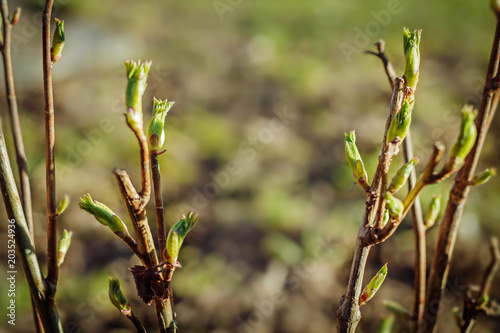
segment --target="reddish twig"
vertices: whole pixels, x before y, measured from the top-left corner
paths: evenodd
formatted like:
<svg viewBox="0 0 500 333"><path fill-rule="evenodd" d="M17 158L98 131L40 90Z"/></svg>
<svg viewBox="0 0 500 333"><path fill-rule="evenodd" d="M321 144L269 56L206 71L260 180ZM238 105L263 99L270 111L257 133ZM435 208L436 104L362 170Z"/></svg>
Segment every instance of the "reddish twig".
<svg viewBox="0 0 500 333"><path fill-rule="evenodd" d="M47 211L47 268L48 272L46 280L49 288L47 297L54 303L57 286L59 270L57 262L57 247L58 243L57 234L57 224L55 184L55 155L54 151L55 143L54 108L52 77L51 42L50 25L53 0L46 0L42 18L43 22L42 32L43 50L43 80L44 88L45 120L46 158L46 189Z"/></svg>
<svg viewBox="0 0 500 333"><path fill-rule="evenodd" d="M414 324L413 329L416 333L420 327L424 312L426 280L426 248L425 227L419 197L417 196L411 210L415 240L416 255L415 260L415 273L414 290L415 294L414 301L413 318ZM367 51L367 53L375 55L382 61L386 75L388 79L391 89L393 89L393 83L396 76L394 69L385 52L385 41L379 40L375 45L377 48L377 52ZM405 140L403 142L404 155L405 163L408 163L413 157L413 148L411 136L411 130L408 130ZM416 181L416 174L414 169L413 169L408 180L408 187L410 192L415 185Z"/></svg>
<svg viewBox="0 0 500 333"><path fill-rule="evenodd" d="M433 332L437 317L441 295L448 273L460 221L470 188L470 181L474 174L479 158L484 140L498 103L498 98L496 95L495 78L498 74L498 70L500 61L500 20L498 19L499 13L496 11L497 21L494 39L479 111L476 120L476 124L478 135L475 143L471 151L465 160L464 165L455 178L455 182L453 187L450 192L447 206L441 223L437 242L432 260L427 289L425 308L427 313L425 317L426 319L425 332Z"/></svg>

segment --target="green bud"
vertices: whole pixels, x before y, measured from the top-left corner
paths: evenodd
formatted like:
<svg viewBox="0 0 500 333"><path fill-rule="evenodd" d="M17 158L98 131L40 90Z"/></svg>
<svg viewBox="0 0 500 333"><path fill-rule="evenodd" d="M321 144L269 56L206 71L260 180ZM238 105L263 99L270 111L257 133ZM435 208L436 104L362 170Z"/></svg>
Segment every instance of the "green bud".
<svg viewBox="0 0 500 333"><path fill-rule="evenodd" d="M56 28L54 32L53 37L51 51L51 60L54 64L55 63L60 60L65 41L64 24L64 20L60 20L56 18L55 17Z"/></svg>
<svg viewBox="0 0 500 333"><path fill-rule="evenodd" d="M64 230L61 239L58 245L57 263L59 267L62 263L63 263L68 250L71 243L72 234L74 233L70 232L68 232L65 228Z"/></svg>
<svg viewBox="0 0 500 333"><path fill-rule="evenodd" d="M68 195L64 195L59 204L57 208L56 209L56 215L60 215L65 211L69 204L70 200Z"/></svg>
<svg viewBox="0 0 500 333"><path fill-rule="evenodd" d="M394 218L399 218L403 212L404 210L404 205L402 201L394 196L389 192L385 192L384 197L386 201L386 206L390 216Z"/></svg>
<svg viewBox="0 0 500 333"><path fill-rule="evenodd" d="M169 231L167 238L166 244L165 255L168 263L175 265L177 262L178 255L183 242L187 234L193 227L198 219L198 215L190 211L187 215L187 218L184 214L179 221L173 225Z"/></svg>
<svg viewBox="0 0 500 333"><path fill-rule="evenodd" d="M93 215L96 220L103 225L109 227L109 229L115 233L118 237L122 238L129 234L126 226L124 223L113 211L103 204L97 201L95 201L91 198L90 194L85 194L80 200L80 208L86 211L90 214Z"/></svg>
<svg viewBox="0 0 500 333"><path fill-rule="evenodd" d="M418 159L413 158L407 163L400 168L393 177L388 190L390 193L394 193L398 191L405 183L410 175L412 171L414 166L419 162Z"/></svg>
<svg viewBox="0 0 500 333"><path fill-rule="evenodd" d="M391 314L392 315L386 316L388 317L383 318L378 328L377 329L376 333L391 333L393 329L395 321L395 316Z"/></svg>
<svg viewBox="0 0 500 333"><path fill-rule="evenodd" d="M416 30L411 34L408 28L404 28L403 34L404 48L405 66L404 75L406 82L406 86L411 88L414 93L418 82L419 75L420 55L419 48L422 30Z"/></svg>
<svg viewBox="0 0 500 333"><path fill-rule="evenodd" d="M454 307L452 310L453 317L457 326L460 328L462 327L462 315L460 309L458 307Z"/></svg>
<svg viewBox="0 0 500 333"><path fill-rule="evenodd" d="M405 138L411 123L412 112L414 105L414 100L408 97L403 100L401 108L397 114L393 118L390 125L387 135L387 143L388 143L399 137L402 142Z"/></svg>
<svg viewBox="0 0 500 333"><path fill-rule="evenodd" d="M372 279L368 285L366 286L361 294L359 301L359 305L361 306L363 305L371 299L376 293L381 286L384 281L388 271L387 266L387 262L377 273Z"/></svg>
<svg viewBox="0 0 500 333"><path fill-rule="evenodd" d="M445 165L445 169L451 171L458 170L463 164L465 159L473 147L477 136L477 130L474 121L477 115L477 111L470 105L466 105L462 110L462 118L459 135L455 143L451 149L449 158Z"/></svg>
<svg viewBox="0 0 500 333"><path fill-rule="evenodd" d="M150 151L156 151L160 150L163 145L165 138L164 128L164 124L165 118L168 112L175 102L171 101L171 102L159 100L158 101L155 97L154 101L153 112L153 116L149 128L149 134L148 132L149 140L149 145Z"/></svg>
<svg viewBox="0 0 500 333"><path fill-rule="evenodd" d="M130 305L128 301L124 295L120 287L120 281L116 278L109 278L109 286L108 295L111 302L123 315L127 316L131 313L131 309Z"/></svg>
<svg viewBox="0 0 500 333"><path fill-rule="evenodd" d="M126 60L125 64L128 81L126 89L126 106L127 108L126 117L128 125L135 131L143 128L142 98L147 86L147 79L151 65L151 61L147 61L143 63L130 60Z"/></svg>
<svg viewBox="0 0 500 333"><path fill-rule="evenodd" d="M471 181L474 185L480 185L486 183L492 177L496 175L496 169L492 168L488 168L474 177L473 178Z"/></svg>
<svg viewBox="0 0 500 333"><path fill-rule="evenodd" d="M384 211L383 222L382 227L384 227L387 223L389 221L390 215L388 210L386 208Z"/></svg>
<svg viewBox="0 0 500 333"><path fill-rule="evenodd" d="M353 173L354 178L359 182L368 183L368 177L362 160L357 147L355 143L356 140L355 131L351 131L349 134L345 133L345 155Z"/></svg>
<svg viewBox="0 0 500 333"><path fill-rule="evenodd" d="M483 294L477 301L477 308L478 310L482 309L488 304L489 300L489 295L487 294Z"/></svg>
<svg viewBox="0 0 500 333"><path fill-rule="evenodd" d="M15 25L19 22L21 15L21 7L17 7L12 17L11 21L11 25Z"/></svg>
<svg viewBox="0 0 500 333"><path fill-rule="evenodd" d="M405 319L409 319L411 315L410 311L398 303L393 301L387 300L383 300L383 304L386 308L392 312L400 318Z"/></svg>
<svg viewBox="0 0 500 333"><path fill-rule="evenodd" d="M426 229L428 229L432 227L435 223L439 214L440 210L441 202L441 195L433 195L425 216L424 222Z"/></svg>

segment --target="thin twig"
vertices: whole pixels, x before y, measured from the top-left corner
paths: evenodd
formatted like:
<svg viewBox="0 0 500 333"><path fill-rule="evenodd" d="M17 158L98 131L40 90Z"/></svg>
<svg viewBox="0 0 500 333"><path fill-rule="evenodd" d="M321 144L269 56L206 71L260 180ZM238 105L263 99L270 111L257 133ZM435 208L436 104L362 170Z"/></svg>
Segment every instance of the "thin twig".
<svg viewBox="0 0 500 333"><path fill-rule="evenodd" d="M11 42L12 38L12 25L9 19L9 14L7 0L2 0L1 6L3 37L3 43L1 46L5 76L5 86L12 131L16 153L16 158L20 182L20 186L22 203L30 232L30 236L34 240L33 220L32 209L31 193L26 156L19 117L17 101L15 90L14 79L12 67Z"/></svg>
<svg viewBox="0 0 500 333"><path fill-rule="evenodd" d="M46 297L48 290L47 286L43 278L36 254L34 250L33 243L30 237L22 206L16 186L9 159L3 133L0 129L0 185L9 221L12 221L15 226L15 242L16 246L30 290L31 295L35 303L36 307L44 328L46 332L63 332L62 325L56 308L52 302Z"/></svg>
<svg viewBox="0 0 500 333"><path fill-rule="evenodd" d="M25 151L21 127L19 118L17 100L15 90L12 62L11 46L12 34L12 29L13 25L9 19L9 12L7 0L2 0L0 9L2 22L2 42L0 46L2 54L5 77L5 85L7 100L7 104L9 113L13 138L16 155L16 159L19 176L21 197L24 213L32 241L35 248L31 193L27 163L27 159ZM34 299L32 297L31 301L32 305L32 309L36 332L40 333L44 332L40 317L38 315Z"/></svg>
<svg viewBox="0 0 500 333"><path fill-rule="evenodd" d="M159 264L156 254L156 250L144 207L145 206L143 200L131 182L130 178L125 170L115 169L114 173L117 179L121 194L126 206L134 228L137 240L138 250L141 256L141 260L146 268L150 268ZM170 302L166 300L155 299L155 305L160 333L177 333L177 328Z"/></svg>
<svg viewBox="0 0 500 333"><path fill-rule="evenodd" d="M151 159L151 165L153 181L155 201L155 206L157 227L159 248L160 261L165 260L164 254L166 246L166 239L164 217L164 212L163 199L161 187L161 177L158 156L159 155L152 151L150 155Z"/></svg>
<svg viewBox="0 0 500 333"><path fill-rule="evenodd" d="M46 163L46 189L47 211L47 268L48 272L46 280L49 288L47 297L54 303L57 286L59 270L57 263L57 247L58 243L57 234L56 193L55 180L55 155L54 151L55 141L54 114L54 106L52 80L52 64L50 51L51 47L50 30L50 25L53 0L46 0L45 7L43 13L43 28L42 32L43 48L43 74L44 92L45 114Z"/></svg>
<svg viewBox="0 0 500 333"><path fill-rule="evenodd" d="M130 311L126 316L132 323L136 329L138 333L147 333L146 329L145 328L139 318L132 312L134 311Z"/></svg>
<svg viewBox="0 0 500 333"><path fill-rule="evenodd" d="M500 26L499 13L496 13L497 17L496 30L489 62L486 79L483 91L481 103L476 121L476 126L478 130L477 139L462 168L456 176L454 185L450 192L448 203L441 224L437 241L432 260L431 268L428 281L425 310L426 329L425 332L433 332L437 317L442 290L447 278L458 229L459 224L470 188L470 180L475 172L484 140L490 124L495 112L498 99L493 83L495 78L498 74L498 69L500 62Z"/></svg>
<svg viewBox="0 0 500 333"><path fill-rule="evenodd" d="M491 260L483 275L481 286L478 293L478 298L476 299L472 297L472 293L470 289L467 290L464 300L464 307L462 315L462 320L460 324L461 333L467 333L471 332L477 317L481 312L487 313L486 308L489 292L495 275L500 265L500 250L498 246L498 240L495 236L490 239L490 246Z"/></svg>
<svg viewBox="0 0 500 333"><path fill-rule="evenodd" d="M134 128L129 125L129 126L137 137L140 147L141 169L141 182L142 188L139 194L141 199L140 205L136 208L140 210L144 209L150 199L151 191L150 170L150 166L149 151L148 142L146 136L142 127L138 128Z"/></svg>
<svg viewBox="0 0 500 333"><path fill-rule="evenodd" d="M416 255L415 262L415 276L414 289L415 295L414 302L413 319L414 323L413 328L414 332L418 332L423 317L425 300L426 276L426 248L425 227L419 197L417 196L411 210L415 240ZM367 53L375 55L382 61L386 75L388 79L391 89L393 89L393 84L396 74L385 52L385 41L379 40L375 45L377 48L377 52L366 51ZM405 164L413 158L413 148L410 128L403 143ZM408 182L408 190L411 191L416 182L416 171L412 169Z"/></svg>
<svg viewBox="0 0 500 333"><path fill-rule="evenodd" d="M392 66L385 53L385 41L381 40L378 41L378 42L374 44L377 48L378 53L376 53L372 51L366 51L366 53L375 55L376 56L381 59L383 63L385 72L390 84L391 88L394 86L394 79L396 78L396 74Z"/></svg>

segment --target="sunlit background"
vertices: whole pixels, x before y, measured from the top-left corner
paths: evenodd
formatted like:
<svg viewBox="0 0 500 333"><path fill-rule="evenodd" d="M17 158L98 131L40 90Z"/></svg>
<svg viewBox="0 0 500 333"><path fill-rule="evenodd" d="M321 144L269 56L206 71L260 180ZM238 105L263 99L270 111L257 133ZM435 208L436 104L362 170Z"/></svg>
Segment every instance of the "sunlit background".
<svg viewBox="0 0 500 333"><path fill-rule="evenodd" d="M355 185L343 151L343 134L355 128L359 147L370 175L374 171L391 91L378 58L365 54L379 38L386 40L386 50L399 76L403 71L402 27L422 28L421 69L412 129L416 155L425 162L433 142L439 140L450 146L457 135L462 104L479 102L496 21L486 1L434 1L384 0L369 1L213 0L205 1L55 0L54 16L64 19L67 39L62 59L54 67L56 123L57 196L68 194L73 202L59 220L59 230L73 230L73 242L61 270L57 301L66 332L127 332L133 327L110 303L107 296L108 276L118 276L134 310L152 333L157 327L154 311L139 300L128 268L139 263L123 242L78 207L79 197L88 192L120 215L131 227L111 169L125 168L139 185L139 146L124 120L125 59L153 60L143 107L149 122L153 97L176 101L166 119L166 153L160 156L167 224L171 225L184 213L193 209L201 215L197 227L189 234L179 260L183 267L175 272L173 284L178 322L182 332L244 333L257 332L333 332L335 325L335 310L346 287L353 247L364 205L363 191ZM45 270L45 173L40 20L43 1L9 1L10 9L21 6L24 14L13 32L13 63L34 199L36 247ZM467 284L478 284L489 260L488 236L500 235L499 178L471 191L464 214L439 323L439 332L457 332L450 309L463 303L461 291ZM359 332L373 332L388 313L381 301L390 299L410 308L412 304L414 241L409 218L391 239L371 251L366 280L388 261L389 275L381 290L363 309ZM5 315L0 316L0 332L34 332L26 281L18 274L16 327L7 326ZM495 117L478 169L499 165L498 146L500 123ZM420 199L426 207L433 193L447 196L452 180L425 190ZM474 332L493 332L500 329L500 321L480 316ZM0 109L11 155L13 148L3 92ZM428 232L428 250L431 255L438 227ZM152 229L156 235L153 201L148 208ZM499 275L490 297L500 299ZM2 223L1 247L6 247L6 223ZM408 327L400 320L393 331L404 332ZM0 294L0 308L6 309L8 298ZM7 280L0 278L2 294L7 288ZM393 168L403 164L400 156ZM3 221L8 220L2 204Z"/></svg>

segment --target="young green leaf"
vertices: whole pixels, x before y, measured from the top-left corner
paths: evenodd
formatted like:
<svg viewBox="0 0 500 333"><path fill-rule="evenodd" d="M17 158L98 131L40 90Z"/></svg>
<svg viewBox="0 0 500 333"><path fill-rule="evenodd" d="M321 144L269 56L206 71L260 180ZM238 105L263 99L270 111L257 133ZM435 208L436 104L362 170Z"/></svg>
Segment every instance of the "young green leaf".
<svg viewBox="0 0 500 333"><path fill-rule="evenodd" d="M345 154L348 162L351 168L353 175L357 182L364 183L368 183L368 177L362 160L357 147L355 143L356 141L355 130L345 134Z"/></svg>
<svg viewBox="0 0 500 333"><path fill-rule="evenodd" d="M95 201L91 198L90 194L85 194L80 200L80 208L86 211L90 214L93 215L96 220L103 225L109 227L109 229L115 233L118 237L122 238L129 234L127 227L124 223L113 211L103 204L97 201Z"/></svg>
<svg viewBox="0 0 500 333"><path fill-rule="evenodd" d="M54 32L53 37L51 51L51 60L54 64L55 63L60 60L60 59L62 55L62 51L64 47L65 39L64 24L64 20L60 20L56 18L55 17L56 28Z"/></svg>
<svg viewBox="0 0 500 333"><path fill-rule="evenodd" d="M384 281L386 276L387 276L388 271L387 266L387 262L377 273L372 279L370 282L364 289L360 296L359 303L360 306L364 305L367 302L373 297L381 286Z"/></svg>
<svg viewBox="0 0 500 333"><path fill-rule="evenodd" d="M159 151L162 147L164 143L165 137L164 128L164 124L165 118L168 112L175 102L173 101L168 102L167 100L162 101L155 98L154 101L153 111L153 115L152 119L150 123L148 134L149 138L149 145L150 151Z"/></svg>
<svg viewBox="0 0 500 333"><path fill-rule="evenodd" d="M68 250L71 243L72 233L73 232L68 232L65 228L64 230L61 239L58 245L57 263L59 267L62 263L63 263Z"/></svg>
<svg viewBox="0 0 500 333"><path fill-rule="evenodd" d="M186 217L184 214L179 221L173 225L169 231L166 242L165 257L167 258L167 262L171 264L176 265L179 252L183 242L187 234L194 226L198 218L198 215L192 212L189 212Z"/></svg>
<svg viewBox="0 0 500 333"><path fill-rule="evenodd" d="M109 286L108 295L111 302L123 315L127 316L131 312L131 308L129 303L122 291L120 287L120 281L116 278L109 278Z"/></svg>

